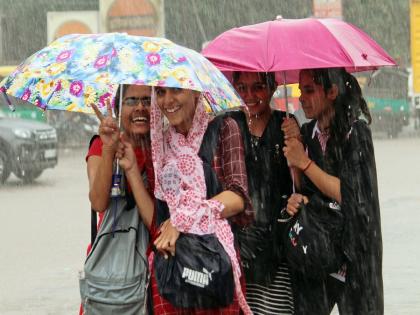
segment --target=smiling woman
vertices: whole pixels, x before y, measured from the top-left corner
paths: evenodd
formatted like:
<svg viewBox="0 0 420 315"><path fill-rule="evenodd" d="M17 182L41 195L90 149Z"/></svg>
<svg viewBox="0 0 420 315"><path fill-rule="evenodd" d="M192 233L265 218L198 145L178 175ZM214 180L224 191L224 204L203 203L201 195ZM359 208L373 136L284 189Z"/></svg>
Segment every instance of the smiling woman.
<svg viewBox="0 0 420 315"><path fill-rule="evenodd" d="M150 150L150 98L151 88L146 86L130 85L124 85L122 91L122 106L119 113L119 106L115 106L117 116L121 115L121 128L124 130L122 134L113 115L110 102L107 103L107 115L103 116L94 103L92 107L100 121L99 134L92 142L86 158L90 190L89 197L92 208L99 213L99 226L104 221L104 230L107 225L106 213L110 211L110 194L112 183L114 162L115 158L120 158L120 166L124 169L127 182L125 198L127 206L125 210L133 209L136 205L143 223L149 228L152 222L153 210L152 206L149 212L140 210L138 201L145 193L149 199L153 196L154 176ZM132 154L127 158L128 154L121 156L120 151L124 145L129 145ZM139 249L139 254L145 257L146 252ZM138 237L142 243L147 242L146 238ZM120 100L120 90L119 90L115 99ZM143 178L146 182L140 182L139 178ZM122 272L130 273L130 270L122 270ZM144 296L138 298L143 301ZM122 255L120 251L117 256ZM150 205L146 201L146 206Z"/></svg>
<svg viewBox="0 0 420 315"><path fill-rule="evenodd" d="M120 131L109 107L108 114L105 118L100 112L96 112L101 122L99 129L99 137L94 140L87 157L89 181L90 183L90 198L93 208L100 212L104 211L108 205L109 199L108 193L111 187L112 169L112 165L117 148L120 136ZM153 182L153 171L151 166L149 146L150 116L150 99L151 88L147 86L133 85L123 85L123 99L121 111L121 127L124 131L125 139L131 143L136 153L140 171L144 171L148 160L149 169L148 174L149 182ZM119 116L119 106L115 106L116 115ZM120 98L120 90L118 90L115 100Z"/></svg>
<svg viewBox="0 0 420 315"><path fill-rule="evenodd" d="M194 115L195 109L200 94L201 93L189 90L177 88L168 88L158 87L156 90L156 98L158 106L169 122L179 133L186 135L191 126Z"/></svg>
<svg viewBox="0 0 420 315"><path fill-rule="evenodd" d="M286 130L289 137L299 137L300 133L298 125L292 114L288 120L286 113L270 108L270 101L277 87L274 73L256 72L234 72L232 76L234 87L246 104L246 111L234 111L229 114L239 124L244 140L246 168L249 186L249 192L255 212L255 220L248 228L233 228L237 242L238 241L246 284L247 300L254 314L268 314L273 313L294 314L293 298L289 264L285 261L282 251L283 244L281 240L282 230L277 222L281 209L284 205L284 198L292 193L292 181L291 172L281 149L284 145Z"/></svg>
<svg viewBox="0 0 420 315"><path fill-rule="evenodd" d="M302 228L301 239L309 229L322 221L322 225L317 225L317 230L304 245L314 249L299 256L293 232L285 236L286 248L285 253L293 269L293 280L295 287L296 314L329 314L336 303L341 314L384 314L382 268L382 246L381 223L375 157L370 127L371 117L360 87L355 77L342 68L320 69L302 70L299 77L300 99L306 118L313 120L301 126L302 142L297 139L288 139L283 150L289 164L302 170L301 187L301 194L294 194L288 199L287 211L291 216L295 216ZM323 234L321 230L329 232L332 240L338 240L337 244L327 248L317 247L333 243L317 237ZM305 214L315 214L319 221L313 220L313 224L304 221L301 216ZM338 232L334 232L334 227L339 228Z"/></svg>
<svg viewBox="0 0 420 315"><path fill-rule="evenodd" d="M147 86L130 85L125 88L123 98L121 116L122 125L124 129L131 137L138 138L139 135L144 135L148 133L150 129L150 116L151 88Z"/></svg>
<svg viewBox="0 0 420 315"><path fill-rule="evenodd" d="M250 222L253 215L248 194L242 138L237 123L230 117L220 116L211 121L205 110L203 95L196 91L185 89L158 87L152 93L151 116L151 132L153 163L155 171L156 223L161 232L153 242L159 252L154 258L154 266L156 274L152 271L152 289L155 314L184 314L188 307L188 314L239 314L241 310L246 314L252 314L244 297L240 280L241 272L230 225L228 220L242 226ZM157 272L165 262L161 254L166 257L174 256L175 265L178 261L175 244L192 234L197 237L202 236L211 237L218 244L225 256L229 258L234 280L235 298L223 302L213 297L205 287L202 292L195 287L178 286L183 281L177 278L176 272L171 271L168 276L171 281L165 284ZM232 278L218 271L211 276L222 282L225 289L233 295ZM162 293L167 285L179 292L175 298ZM163 125L164 116L169 122L169 127L164 130ZM199 260L204 258L192 258L197 253L192 253L188 257L193 260ZM213 307L208 307L210 299Z"/></svg>

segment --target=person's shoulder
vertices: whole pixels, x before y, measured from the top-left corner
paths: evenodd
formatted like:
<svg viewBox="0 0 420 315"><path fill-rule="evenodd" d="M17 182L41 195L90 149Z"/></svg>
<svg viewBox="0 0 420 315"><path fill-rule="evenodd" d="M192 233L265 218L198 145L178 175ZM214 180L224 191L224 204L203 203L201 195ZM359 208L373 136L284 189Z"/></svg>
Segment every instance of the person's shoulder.
<svg viewBox="0 0 420 315"><path fill-rule="evenodd" d="M238 123L233 117L227 116L223 118L222 129L228 129L232 132L237 131L239 132L239 128L240 130Z"/></svg>
<svg viewBox="0 0 420 315"><path fill-rule="evenodd" d="M362 118L354 121L352 125L352 128L357 128L359 130L369 130L370 128L366 119Z"/></svg>
<svg viewBox="0 0 420 315"><path fill-rule="evenodd" d="M217 117L222 117L218 119L225 119L230 118L234 120L239 124L245 123L246 125L246 116L244 112L242 110L238 109L236 109L232 110L226 111L218 115Z"/></svg>
<svg viewBox="0 0 420 315"><path fill-rule="evenodd" d="M287 117L287 113L285 111L277 110L279 109L275 109L273 110L272 111L272 115L277 118L281 118L282 119ZM289 114L289 116L290 118L295 117L291 114Z"/></svg>
<svg viewBox="0 0 420 315"><path fill-rule="evenodd" d="M217 115L209 122L208 129L212 130L217 129L224 129L226 128L231 129L231 128L235 129L239 128L238 125L238 119L240 120L242 114L244 118L245 118L244 114L240 111L230 111L221 113Z"/></svg>
<svg viewBox="0 0 420 315"><path fill-rule="evenodd" d="M354 163L359 161L360 162L366 161L367 157L374 155L373 146L373 141L371 131L369 125L367 121L358 119L352 123L350 130L346 136L346 140L344 146L344 155L348 156L350 160ZM350 154L353 152L359 152L359 154Z"/></svg>
<svg viewBox="0 0 420 315"><path fill-rule="evenodd" d="M368 123L366 119L356 119L352 124L349 132L347 136L347 139L349 139L351 143L357 142L362 143L371 143L372 141L372 137L371 130Z"/></svg>
<svg viewBox="0 0 420 315"><path fill-rule="evenodd" d="M90 157L93 156L101 156L102 154L102 149L103 143L101 139L98 135L96 135L92 137L89 143L89 147L88 152L85 158L86 162L87 162Z"/></svg>
<svg viewBox="0 0 420 315"><path fill-rule="evenodd" d="M227 139L233 140L231 139L236 138L238 138L236 137L242 138L242 134L241 129L239 124L236 120L231 117L227 115L226 115L220 118L220 123L218 126L219 141L227 141Z"/></svg>
<svg viewBox="0 0 420 315"><path fill-rule="evenodd" d="M312 134L314 128L316 123L316 120L314 119L310 121L302 124L301 129L301 133L304 134Z"/></svg>
<svg viewBox="0 0 420 315"><path fill-rule="evenodd" d="M358 119L353 122L350 129L349 134L350 137L352 134L363 135L369 134L371 133L370 128L366 119L362 118L363 119Z"/></svg>
<svg viewBox="0 0 420 315"><path fill-rule="evenodd" d="M95 135L90 139L89 144L89 148L90 148L95 145L95 146L99 146L98 145L102 147L102 141L99 135Z"/></svg>
<svg viewBox="0 0 420 315"><path fill-rule="evenodd" d="M287 118L296 120L299 126L299 123L297 119L294 115L290 113L288 115L285 111L277 110L279 109L274 109L273 111L272 109L272 114L276 121L284 122L282 121Z"/></svg>
<svg viewBox="0 0 420 315"><path fill-rule="evenodd" d="M221 114L218 114L210 119L210 120L207 127L206 134L214 132L219 130L223 123L225 116Z"/></svg>

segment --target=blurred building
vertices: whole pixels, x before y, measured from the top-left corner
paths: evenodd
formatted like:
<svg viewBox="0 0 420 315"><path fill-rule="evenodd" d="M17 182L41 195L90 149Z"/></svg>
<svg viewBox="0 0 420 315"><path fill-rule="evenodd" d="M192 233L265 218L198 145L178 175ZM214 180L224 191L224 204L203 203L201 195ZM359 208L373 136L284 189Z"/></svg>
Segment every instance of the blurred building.
<svg viewBox="0 0 420 315"><path fill-rule="evenodd" d="M0 66L11 65L16 65L60 36L73 33L123 32L134 35L155 36L164 36L164 0L42 0L31 1L25 0L0 0Z"/></svg>
<svg viewBox="0 0 420 315"><path fill-rule="evenodd" d="M131 35L150 36L164 36L164 27L163 8L161 0L100 0L98 11L81 11L77 10L58 12L47 12L47 22L48 42L67 34L76 33L84 34L88 33L111 32L120 32L127 33Z"/></svg>
<svg viewBox="0 0 420 315"><path fill-rule="evenodd" d="M326 15L330 17L341 13L343 19L359 27L371 36L389 53L395 58L402 67L410 66L409 37L409 1L405 0L283 0L266 0L262 1L250 0L167 0L165 4L165 33L167 38L197 50L201 50L202 44L207 41L211 40L224 31L231 28L275 19L278 14L285 18L304 18L314 15Z"/></svg>
<svg viewBox="0 0 420 315"><path fill-rule="evenodd" d="M315 17L322 18L335 18L342 19L342 1L340 0L313 0L313 13Z"/></svg>
<svg viewBox="0 0 420 315"><path fill-rule="evenodd" d="M296 0L266 0L262 1L248 0L165 0L31 0L0 0L0 65L15 65L46 45L49 39L67 32L86 32L125 31L131 34L139 34L153 36L163 35L183 45L199 50L204 42L212 39L223 31L236 26L252 24L274 19L278 14L286 18L304 18L314 14L315 4L318 15L323 13L332 14L337 7L331 7L331 3L340 3L339 9L344 19L360 27L373 37L382 46L405 66L410 65L409 40L409 1L405 0ZM97 27L93 27L90 22L96 22L96 18L70 18L66 21L62 21L53 31L48 31L48 12L69 12L72 11L83 12L98 11ZM325 4L330 6L323 10Z"/></svg>
<svg viewBox="0 0 420 315"><path fill-rule="evenodd" d="M80 34L99 33L99 11L65 11L59 12L55 11L53 12L49 11L51 12L47 12L47 43L48 43L62 36L69 34L76 33Z"/></svg>
<svg viewBox="0 0 420 315"><path fill-rule="evenodd" d="M163 0L101 0L99 8L100 14L100 28L101 32L125 32L132 35L151 36L164 36L164 17Z"/></svg>

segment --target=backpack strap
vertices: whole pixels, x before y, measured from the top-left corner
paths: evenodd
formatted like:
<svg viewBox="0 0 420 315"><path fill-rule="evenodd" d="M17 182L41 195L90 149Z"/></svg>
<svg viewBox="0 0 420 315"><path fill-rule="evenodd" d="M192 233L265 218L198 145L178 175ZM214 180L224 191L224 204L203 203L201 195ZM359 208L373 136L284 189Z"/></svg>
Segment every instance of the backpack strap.
<svg viewBox="0 0 420 315"><path fill-rule="evenodd" d="M97 234L97 214L95 210L91 208L91 244L93 244L96 238Z"/></svg>
<svg viewBox="0 0 420 315"><path fill-rule="evenodd" d="M91 209L91 244L93 245L97 235L97 213L92 207ZM99 135L94 135L91 139L89 143L89 150L95 140L95 139L99 137Z"/></svg>

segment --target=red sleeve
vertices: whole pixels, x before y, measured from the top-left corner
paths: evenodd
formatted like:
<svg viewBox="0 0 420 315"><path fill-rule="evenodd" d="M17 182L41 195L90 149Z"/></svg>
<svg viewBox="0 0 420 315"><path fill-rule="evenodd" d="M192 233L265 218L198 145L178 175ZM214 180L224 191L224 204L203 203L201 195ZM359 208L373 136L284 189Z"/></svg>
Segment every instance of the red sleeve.
<svg viewBox="0 0 420 315"><path fill-rule="evenodd" d="M154 178L153 165L151 159L151 153L146 150L146 151L136 147L135 151L137 163L141 173L145 168L148 182L147 189L153 200L154 198L153 192L154 188ZM100 137L96 137L92 142L89 149L85 159L88 160L90 156L102 156L102 148L103 144ZM154 212L153 220L149 231L151 239L151 244L157 238L159 229L156 226L156 216ZM102 222L105 212L101 212L99 215L99 219L98 228ZM131 189L127 182L129 192Z"/></svg>
<svg viewBox="0 0 420 315"><path fill-rule="evenodd" d="M153 216L152 222L150 227L149 230L149 237L150 235L149 244L147 250L147 256L149 256L153 250L154 242L157 238L159 235L159 227L157 226L156 219L156 211L155 209Z"/></svg>
<svg viewBox="0 0 420 315"><path fill-rule="evenodd" d="M156 238L157 238L159 229L156 222L156 211L154 210L152 222L150 227L149 231L151 238L152 243Z"/></svg>
<svg viewBox="0 0 420 315"><path fill-rule="evenodd" d="M102 141L98 135L93 141L90 146L87 154L85 158L86 162L87 162L90 156L102 156L102 145L103 145Z"/></svg>
<svg viewBox="0 0 420 315"><path fill-rule="evenodd" d="M236 193L243 198L245 205L244 211L231 218L232 221L241 226L250 224L254 218L254 213L248 191L248 183L245 160L243 141L238 124L231 118L226 118L220 131L219 150L221 158L221 164L223 171L223 184L224 190L228 190Z"/></svg>

